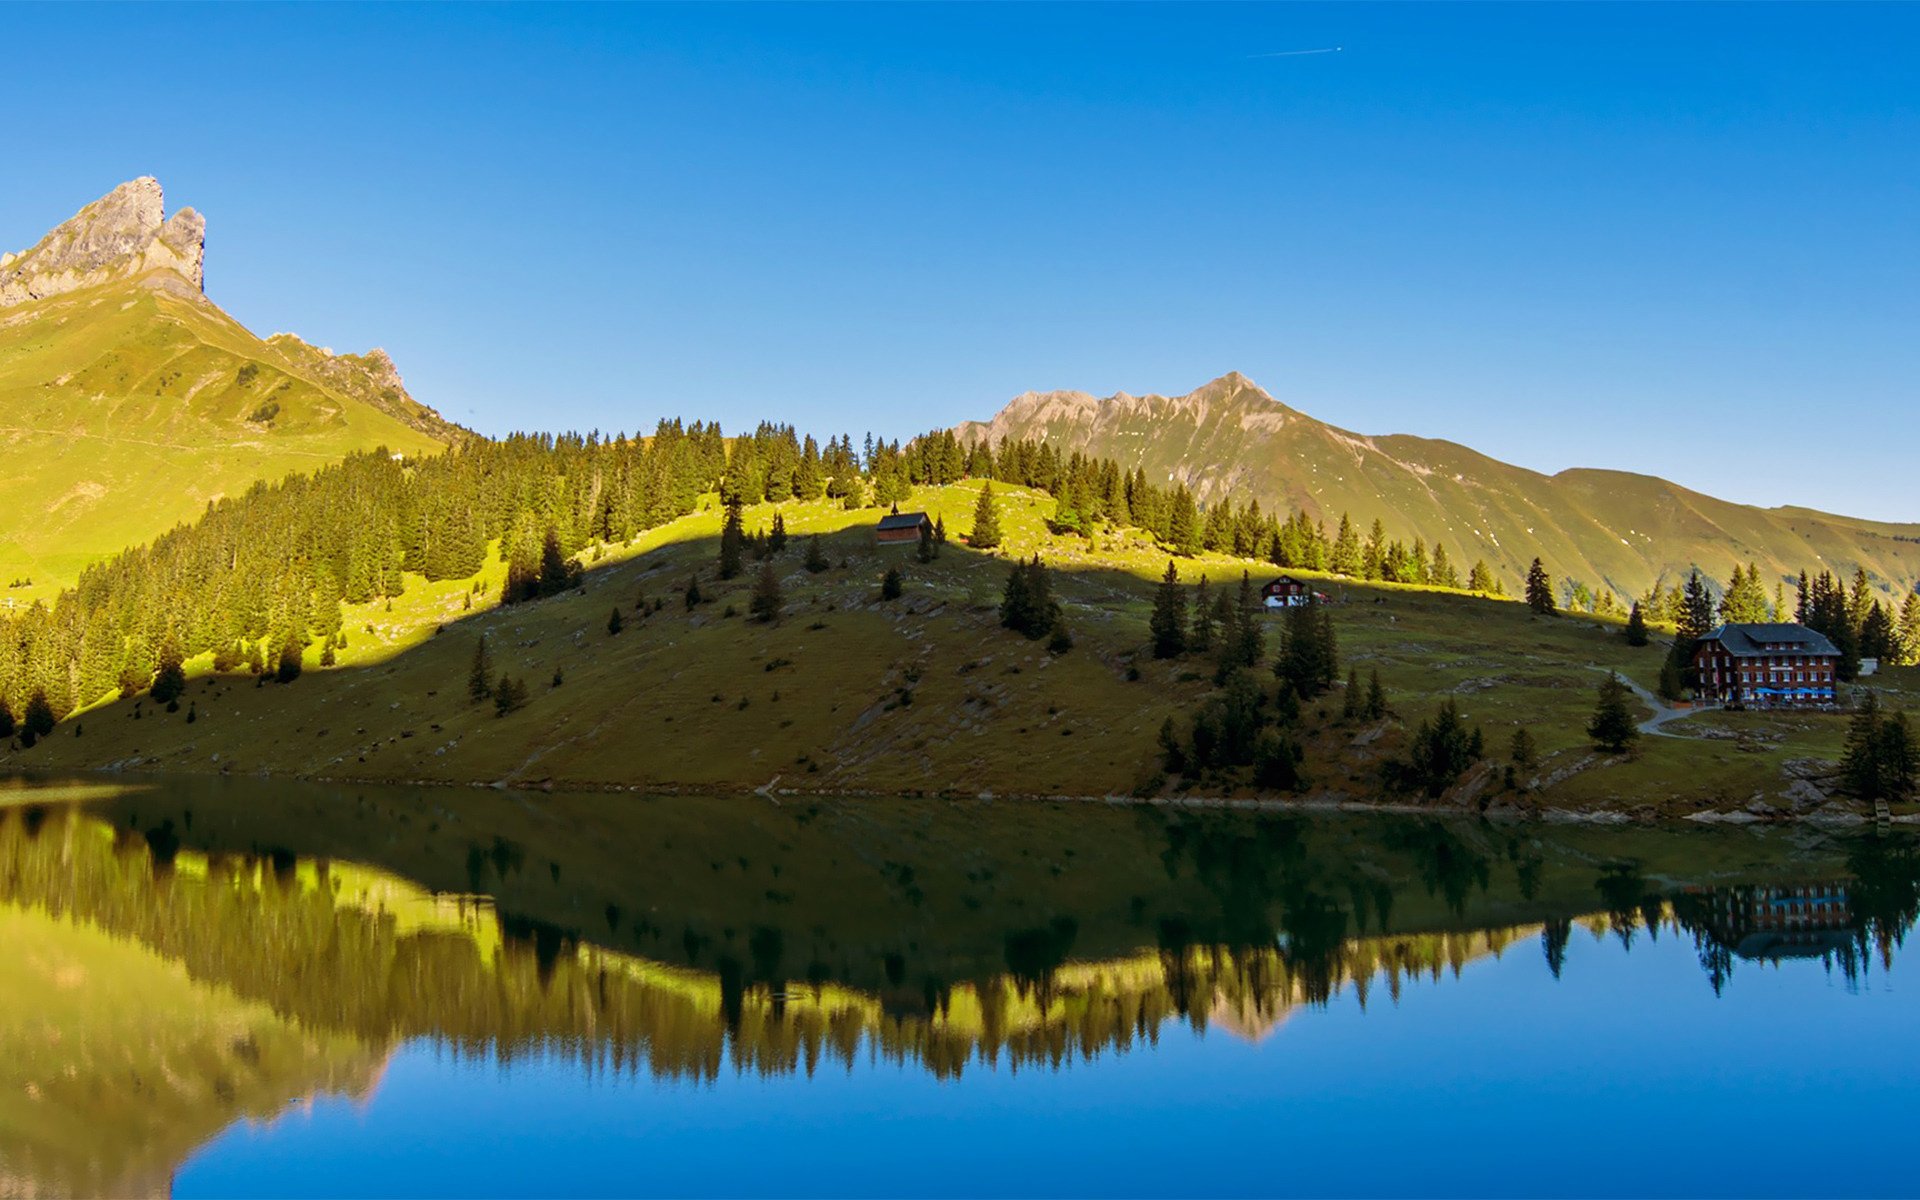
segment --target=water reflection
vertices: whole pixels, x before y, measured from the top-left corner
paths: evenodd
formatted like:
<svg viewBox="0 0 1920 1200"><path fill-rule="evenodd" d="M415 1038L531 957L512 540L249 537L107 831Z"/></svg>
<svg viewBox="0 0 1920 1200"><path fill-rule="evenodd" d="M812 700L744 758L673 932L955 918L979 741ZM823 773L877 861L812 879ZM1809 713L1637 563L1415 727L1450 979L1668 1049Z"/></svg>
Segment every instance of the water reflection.
<svg viewBox="0 0 1920 1200"><path fill-rule="evenodd" d="M320 1092L368 1096L390 1051L416 1039L502 1062L559 1056L583 1070L709 1081L736 1069L771 1076L895 1063L950 1080L983 1068L1046 1069L1150 1046L1176 1025L1262 1040L1297 1010L1347 996L1362 1007L1537 939L1555 976L1577 930L1620 941L1691 936L1712 989L1727 988L1738 962L1819 958L1850 981L1891 962L1920 905L1920 862L1906 840L1836 835L1516 828L1434 821L1080 806L991 806L920 802L772 805L760 800L637 800L237 786L223 781L67 799L25 789L0 802L0 948L29 989L0 1001L0 1194L150 1191L190 1149L229 1123ZM167 997L151 1016L132 1016L114 995Z"/></svg>

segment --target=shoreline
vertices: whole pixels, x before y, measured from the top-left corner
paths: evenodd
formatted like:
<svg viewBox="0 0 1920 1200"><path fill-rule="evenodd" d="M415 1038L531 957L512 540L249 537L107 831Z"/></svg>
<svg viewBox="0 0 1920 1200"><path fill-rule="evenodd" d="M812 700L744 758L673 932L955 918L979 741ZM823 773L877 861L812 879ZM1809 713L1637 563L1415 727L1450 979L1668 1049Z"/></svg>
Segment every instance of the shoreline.
<svg viewBox="0 0 1920 1200"><path fill-rule="evenodd" d="M477 781L257 773L154 771L109 766L75 769L64 777L175 779L250 779L342 787L355 786L408 788L467 789L573 795L758 796L779 807L784 799L830 798L855 800L926 799L981 803L1011 802L1281 812L1468 817L1509 824L1618 825L1683 828L1709 825L1859 828L1871 825L1920 826L1920 811L1877 818L1855 810L1826 808L1762 815L1745 810L1704 810L1679 816L1641 815L1631 811L1503 804L1483 808L1457 803L1426 804L1341 798L1326 793L1292 798L1183 795L1142 797L1132 795L906 789L776 787L780 775L761 785L648 783L644 784ZM32 778L39 773L13 769L15 777Z"/></svg>

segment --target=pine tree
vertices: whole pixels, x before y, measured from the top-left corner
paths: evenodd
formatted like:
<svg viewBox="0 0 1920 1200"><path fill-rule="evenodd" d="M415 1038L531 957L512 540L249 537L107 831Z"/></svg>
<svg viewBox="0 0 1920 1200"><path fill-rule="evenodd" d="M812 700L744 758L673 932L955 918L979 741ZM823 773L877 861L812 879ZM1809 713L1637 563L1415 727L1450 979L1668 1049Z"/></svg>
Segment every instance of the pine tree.
<svg viewBox="0 0 1920 1200"><path fill-rule="evenodd" d="M1533 612L1539 615L1554 615L1557 611L1551 579L1546 571L1540 558L1536 557L1529 568L1526 583L1526 601Z"/></svg>
<svg viewBox="0 0 1920 1200"><path fill-rule="evenodd" d="M1856 798L1870 802L1889 799L1882 768L1881 749L1881 710L1876 692L1867 688L1851 720L1840 771L1843 788Z"/></svg>
<svg viewBox="0 0 1920 1200"><path fill-rule="evenodd" d="M931 525L923 523L920 527L919 534L919 539L916 551L916 560L924 564L932 561L936 553L936 546Z"/></svg>
<svg viewBox="0 0 1920 1200"><path fill-rule="evenodd" d="M767 537L766 546L769 554L778 554L783 552L788 540L783 514L776 512L773 517L770 531Z"/></svg>
<svg viewBox="0 0 1920 1200"><path fill-rule="evenodd" d="M783 601L781 586L773 563L769 560L763 564L752 594L749 609L754 620L763 623L774 623L778 621Z"/></svg>
<svg viewBox="0 0 1920 1200"><path fill-rule="evenodd" d="M997 503L993 494L992 483L984 483L975 507L972 529L968 541L972 548L980 550L991 550L1001 545L1002 537Z"/></svg>
<svg viewBox="0 0 1920 1200"><path fill-rule="evenodd" d="M488 698L492 692L492 663L486 635L482 634L476 641L475 650L470 670L468 689L471 701L477 702Z"/></svg>
<svg viewBox="0 0 1920 1200"><path fill-rule="evenodd" d="M1920 666L1920 591L1908 595L1903 605L1901 613L1898 663L1905 666Z"/></svg>
<svg viewBox="0 0 1920 1200"><path fill-rule="evenodd" d="M1331 551L1331 567L1334 573L1348 577L1360 577L1364 567L1364 559L1360 539L1348 515L1342 512L1338 532Z"/></svg>
<svg viewBox="0 0 1920 1200"><path fill-rule="evenodd" d="M1302 699L1311 699L1329 690L1337 678L1337 647L1330 614L1320 605L1309 604L1288 608L1285 612L1281 647L1274 664L1274 673Z"/></svg>
<svg viewBox="0 0 1920 1200"><path fill-rule="evenodd" d="M503 672L493 687L496 717L504 717L524 706L527 698L527 691L524 683L509 676Z"/></svg>
<svg viewBox="0 0 1920 1200"><path fill-rule="evenodd" d="M1364 695L1360 684L1357 667L1350 669L1343 695L1341 719L1346 722L1358 721L1364 713Z"/></svg>
<svg viewBox="0 0 1920 1200"><path fill-rule="evenodd" d="M155 702L162 705L175 701L185 692L187 682L180 649L170 640L160 653L159 664L149 693Z"/></svg>
<svg viewBox="0 0 1920 1200"><path fill-rule="evenodd" d="M1366 718L1370 720L1378 720L1384 718L1388 708L1384 691L1377 667L1370 669L1369 683L1363 711Z"/></svg>
<svg viewBox="0 0 1920 1200"><path fill-rule="evenodd" d="M1202 546L1202 530L1193 496L1184 484L1177 488L1170 502L1168 526L1168 545L1175 553L1183 557L1192 557L1200 553Z"/></svg>
<svg viewBox="0 0 1920 1200"><path fill-rule="evenodd" d="M1030 561L1014 563L1008 577L1000 610L1001 625L1036 640L1050 633L1059 614L1059 605L1052 599L1051 586L1044 564L1036 553Z"/></svg>
<svg viewBox="0 0 1920 1200"><path fill-rule="evenodd" d="M1162 581L1157 589L1149 627L1154 657L1164 659L1177 657L1184 652L1187 642L1187 616L1185 592L1179 582L1177 569L1174 561L1170 559Z"/></svg>
<svg viewBox="0 0 1920 1200"><path fill-rule="evenodd" d="M718 576L722 581L738 577L742 569L745 538L741 497L736 493L727 498L718 552Z"/></svg>
<svg viewBox="0 0 1920 1200"><path fill-rule="evenodd" d="M616 636L622 631L624 623L620 609L616 605L611 611L607 626L609 636Z"/></svg>
<svg viewBox="0 0 1920 1200"><path fill-rule="evenodd" d="M829 570L830 563L824 552L820 536L816 533L808 538L806 551L803 565L808 572L817 574Z"/></svg>
<svg viewBox="0 0 1920 1200"><path fill-rule="evenodd" d="M36 689L26 704L20 724L20 737L23 745L30 748L41 738L51 734L56 724L56 719L45 689Z"/></svg>
<svg viewBox="0 0 1920 1200"><path fill-rule="evenodd" d="M1467 589L1477 593L1488 594L1496 593L1499 589L1496 577L1484 559L1477 559L1470 570Z"/></svg>
<svg viewBox="0 0 1920 1200"><path fill-rule="evenodd" d="M903 595L904 587L904 579L898 567L890 566L883 577L880 592L881 600L890 600L897 599Z"/></svg>
<svg viewBox="0 0 1920 1200"><path fill-rule="evenodd" d="M1537 765L1537 752L1535 740L1530 732L1524 726L1516 730L1511 741L1510 760L1517 773L1524 775L1531 774Z"/></svg>
<svg viewBox="0 0 1920 1200"><path fill-rule="evenodd" d="M1202 575L1194 589L1192 610L1193 614L1187 641L1187 649L1198 654L1209 654L1213 648L1217 622L1217 613L1206 576Z"/></svg>
<svg viewBox="0 0 1920 1200"><path fill-rule="evenodd" d="M298 638L290 635L284 642L280 649L275 668L275 681L281 683L290 683L299 677L302 671L304 646Z"/></svg>
<svg viewBox="0 0 1920 1200"><path fill-rule="evenodd" d="M1595 713L1586 729L1597 748L1607 753L1622 753L1631 748L1638 739L1639 731L1628 701L1629 692L1616 673L1610 673L1600 685Z"/></svg>
<svg viewBox="0 0 1920 1200"><path fill-rule="evenodd" d="M1631 609L1624 634L1627 645L1635 647L1643 647L1649 644L1650 639L1641 605L1636 600Z"/></svg>

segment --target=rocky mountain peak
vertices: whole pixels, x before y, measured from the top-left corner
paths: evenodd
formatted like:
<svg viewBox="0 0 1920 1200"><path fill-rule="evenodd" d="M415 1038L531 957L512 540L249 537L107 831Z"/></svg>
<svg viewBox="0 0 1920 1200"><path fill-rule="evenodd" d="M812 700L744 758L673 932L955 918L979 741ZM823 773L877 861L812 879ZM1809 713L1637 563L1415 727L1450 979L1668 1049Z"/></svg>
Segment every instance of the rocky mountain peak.
<svg viewBox="0 0 1920 1200"><path fill-rule="evenodd" d="M24 252L0 254L0 308L162 270L186 281L197 292L203 290L205 219L191 208L183 208L166 218L162 188L153 177L142 177L122 184L87 206Z"/></svg>

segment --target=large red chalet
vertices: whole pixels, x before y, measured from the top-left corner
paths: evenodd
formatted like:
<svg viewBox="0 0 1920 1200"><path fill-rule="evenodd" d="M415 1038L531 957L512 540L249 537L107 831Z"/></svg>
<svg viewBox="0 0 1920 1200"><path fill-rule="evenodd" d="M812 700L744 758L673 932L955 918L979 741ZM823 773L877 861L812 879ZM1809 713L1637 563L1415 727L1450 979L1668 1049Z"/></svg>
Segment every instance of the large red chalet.
<svg viewBox="0 0 1920 1200"><path fill-rule="evenodd" d="M1700 695L1723 703L1743 707L1768 707L1831 704L1836 700L1836 671L1841 654L1826 636L1798 624L1726 624L1706 635L1694 648L1693 665L1698 674Z"/></svg>

